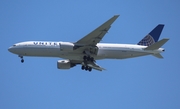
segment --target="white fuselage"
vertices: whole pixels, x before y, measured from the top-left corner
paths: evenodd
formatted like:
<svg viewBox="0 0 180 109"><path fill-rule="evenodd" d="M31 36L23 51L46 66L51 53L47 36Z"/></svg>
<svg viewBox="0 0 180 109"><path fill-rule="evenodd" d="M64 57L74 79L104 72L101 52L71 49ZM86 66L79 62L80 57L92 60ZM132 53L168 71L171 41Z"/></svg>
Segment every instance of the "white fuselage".
<svg viewBox="0 0 180 109"><path fill-rule="evenodd" d="M40 41L26 41L28 42L24 42L18 43L14 45L8 49L9 51L20 56L31 56L50 57L58 57L66 59L75 60L83 60L83 58L82 58L84 55L81 50L81 52L77 51L79 50L68 49L66 50L61 48L61 43L73 44L74 43L66 42L58 42ZM122 59L135 57L148 55L153 54L155 54L163 52L165 50L162 48L160 48L156 50L144 50L147 46L136 45L130 44L119 44L103 43L99 43L96 45L98 49L97 55L93 55L94 59L98 60L99 59Z"/></svg>

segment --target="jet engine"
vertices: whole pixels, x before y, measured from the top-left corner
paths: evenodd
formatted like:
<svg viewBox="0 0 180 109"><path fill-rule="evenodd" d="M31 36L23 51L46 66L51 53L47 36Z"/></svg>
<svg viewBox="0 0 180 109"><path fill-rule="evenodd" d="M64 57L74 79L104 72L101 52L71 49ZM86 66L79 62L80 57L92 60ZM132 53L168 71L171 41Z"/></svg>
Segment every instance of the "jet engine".
<svg viewBox="0 0 180 109"><path fill-rule="evenodd" d="M75 66L76 65L72 63L68 60L58 60L57 63L57 68L60 69L69 69Z"/></svg>
<svg viewBox="0 0 180 109"><path fill-rule="evenodd" d="M60 42L60 50L65 51L73 51L74 45L73 43L67 42Z"/></svg>

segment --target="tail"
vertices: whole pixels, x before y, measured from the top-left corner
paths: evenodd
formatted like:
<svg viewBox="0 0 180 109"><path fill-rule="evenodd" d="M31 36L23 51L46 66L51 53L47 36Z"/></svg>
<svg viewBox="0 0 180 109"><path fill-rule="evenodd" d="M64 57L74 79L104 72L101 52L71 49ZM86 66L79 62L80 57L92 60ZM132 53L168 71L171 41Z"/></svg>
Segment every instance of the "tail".
<svg viewBox="0 0 180 109"><path fill-rule="evenodd" d="M162 24L157 25L148 35L147 35L137 44L140 45L149 46L157 42L158 41L162 31L164 27L164 25Z"/></svg>
<svg viewBox="0 0 180 109"><path fill-rule="evenodd" d="M152 45L149 46L144 49L145 50L154 50L158 49L166 43L169 39L167 38L165 38L157 42ZM154 56L158 58L163 58L163 56L159 53L155 54L151 54ZM161 51L166 51L164 49Z"/></svg>

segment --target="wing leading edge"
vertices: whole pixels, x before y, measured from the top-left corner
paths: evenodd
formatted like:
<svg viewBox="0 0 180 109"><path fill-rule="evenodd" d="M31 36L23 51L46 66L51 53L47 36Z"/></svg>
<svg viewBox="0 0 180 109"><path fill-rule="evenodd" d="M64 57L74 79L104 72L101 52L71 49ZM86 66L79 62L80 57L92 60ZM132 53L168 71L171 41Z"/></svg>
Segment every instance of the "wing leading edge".
<svg viewBox="0 0 180 109"><path fill-rule="evenodd" d="M90 33L88 34L84 37L78 41L77 40L76 44L83 45L87 45L96 46L96 44L100 42L104 36L108 31L110 29L111 25L119 16L120 15L116 15L114 16L100 26Z"/></svg>

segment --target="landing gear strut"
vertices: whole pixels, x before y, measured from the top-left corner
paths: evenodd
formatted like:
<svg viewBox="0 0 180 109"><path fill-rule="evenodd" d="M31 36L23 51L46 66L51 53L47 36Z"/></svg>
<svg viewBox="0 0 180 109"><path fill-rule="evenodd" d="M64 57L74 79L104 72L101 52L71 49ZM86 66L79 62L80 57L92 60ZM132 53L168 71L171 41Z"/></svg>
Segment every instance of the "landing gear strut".
<svg viewBox="0 0 180 109"><path fill-rule="evenodd" d="M94 60L94 58L89 56L85 56L83 57L84 61L89 61L93 62Z"/></svg>
<svg viewBox="0 0 180 109"><path fill-rule="evenodd" d="M24 61L23 56L19 56L21 59L21 63L25 62Z"/></svg>

